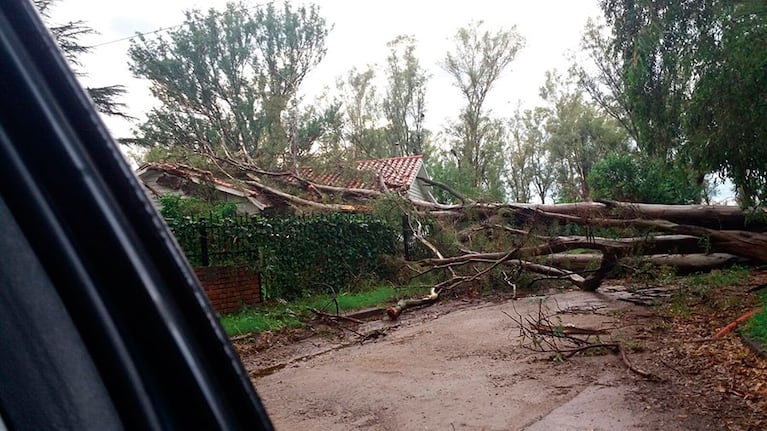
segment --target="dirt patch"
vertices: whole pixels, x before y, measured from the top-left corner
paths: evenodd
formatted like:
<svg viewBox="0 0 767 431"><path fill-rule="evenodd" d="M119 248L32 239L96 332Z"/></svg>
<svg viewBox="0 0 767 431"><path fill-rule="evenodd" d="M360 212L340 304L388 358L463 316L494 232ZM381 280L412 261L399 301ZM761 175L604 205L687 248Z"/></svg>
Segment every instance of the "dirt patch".
<svg viewBox="0 0 767 431"><path fill-rule="evenodd" d="M638 384L637 393L643 401L662 409L683 409L694 413L697 418L689 418L691 429L767 430L767 359L761 357L734 332L721 339L711 339L712 335L741 315L757 306L757 297L746 293L749 286L767 282L767 273L759 272L751 276L748 285L720 289L708 297L695 299L679 312L672 303L661 306L657 313L649 317L640 338L646 340L648 354L643 356L644 366L666 379L666 383L661 386Z"/></svg>
<svg viewBox="0 0 767 431"><path fill-rule="evenodd" d="M752 304L742 288L731 288L720 294L727 308L708 300L692 305L689 313L676 316L661 307L644 307L616 299L621 295L572 291L549 296L543 303L552 311L564 310L561 320L581 327L608 328L606 339L627 345L632 363L660 377L662 381L647 381L628 371L616 355L577 356L563 363L552 362L549 356L520 347L519 328L505 313L515 315L538 314L540 297L498 301L449 301L405 315L399 323L378 320L348 329L364 334L379 330L382 336L359 343L360 337L349 330L315 328L313 337L301 339L311 333L289 334L295 342L273 334L271 342L242 339L235 343L277 430L385 430L418 429L532 430L703 429L761 430L767 427L766 361L757 357L732 334L722 341L703 341Z"/></svg>

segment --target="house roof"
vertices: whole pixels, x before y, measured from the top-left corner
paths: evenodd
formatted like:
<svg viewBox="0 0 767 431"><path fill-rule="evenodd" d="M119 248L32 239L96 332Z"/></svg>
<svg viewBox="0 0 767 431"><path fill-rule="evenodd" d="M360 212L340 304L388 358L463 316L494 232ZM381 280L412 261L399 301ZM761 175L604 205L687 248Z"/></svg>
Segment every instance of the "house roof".
<svg viewBox="0 0 767 431"><path fill-rule="evenodd" d="M201 180L225 187L236 189L239 188L232 184L215 177L212 172L180 164L162 163L150 162L142 165L136 171L139 176L149 170L158 170L173 175L190 179L196 179Z"/></svg>
<svg viewBox="0 0 767 431"><path fill-rule="evenodd" d="M219 191L233 195L247 198L257 207L261 210L271 205L270 201L260 192L225 181L215 176L212 172L180 164L160 163L150 162L142 165L136 170L136 174L143 179L144 175L151 171L161 172L174 177L182 178L197 184L211 184Z"/></svg>
<svg viewBox="0 0 767 431"><path fill-rule="evenodd" d="M369 160L360 160L355 162L357 170L374 172L382 176L383 181L388 188L401 191L408 190L415 180L420 169L423 164L423 155L418 155ZM323 174L315 172L310 168L304 168L300 172L305 178L316 183L345 188L370 189L378 189L378 184L365 182L363 178L349 178L341 172Z"/></svg>

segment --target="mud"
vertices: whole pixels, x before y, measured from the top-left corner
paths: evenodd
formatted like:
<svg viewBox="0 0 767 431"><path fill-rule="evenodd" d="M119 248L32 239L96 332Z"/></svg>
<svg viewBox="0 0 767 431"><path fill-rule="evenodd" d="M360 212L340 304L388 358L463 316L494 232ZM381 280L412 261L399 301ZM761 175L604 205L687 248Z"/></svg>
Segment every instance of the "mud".
<svg viewBox="0 0 767 431"><path fill-rule="evenodd" d="M378 320L354 329L359 332L389 327L385 336L360 345L347 331L346 340L318 337L246 355L244 361L277 430L547 430L690 429L691 412L679 410L659 410L641 399L636 384L639 377L629 372L618 356L610 355L577 357L561 363L552 363L550 354L537 353L521 346L520 332L516 322L504 313L514 316L537 315L540 297L492 303L451 302L410 313L397 325ZM560 314L562 321L582 327L609 328L611 341L629 339L635 334L636 318L647 311L607 295L572 291L547 297L542 304L552 312L559 310L592 310L584 312ZM640 353L631 358L640 361Z"/></svg>

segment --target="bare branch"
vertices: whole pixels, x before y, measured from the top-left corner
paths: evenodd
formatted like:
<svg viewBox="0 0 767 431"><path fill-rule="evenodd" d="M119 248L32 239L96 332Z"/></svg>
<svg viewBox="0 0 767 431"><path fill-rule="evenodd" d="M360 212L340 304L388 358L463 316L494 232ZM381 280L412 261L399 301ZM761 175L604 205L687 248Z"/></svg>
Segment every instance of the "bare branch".
<svg viewBox="0 0 767 431"><path fill-rule="evenodd" d="M471 204L475 203L475 201L465 196L446 184L441 182L419 176L418 175L417 179L427 184L441 188L461 201L462 204Z"/></svg>

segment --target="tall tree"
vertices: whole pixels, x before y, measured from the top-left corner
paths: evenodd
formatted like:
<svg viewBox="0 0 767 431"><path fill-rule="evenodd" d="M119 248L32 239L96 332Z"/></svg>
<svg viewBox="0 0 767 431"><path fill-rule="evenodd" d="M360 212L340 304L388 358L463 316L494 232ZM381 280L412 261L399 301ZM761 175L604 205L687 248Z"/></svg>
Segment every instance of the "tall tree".
<svg viewBox="0 0 767 431"><path fill-rule="evenodd" d="M636 143L640 142L638 119L634 114L634 108L625 91L622 64L622 56L613 43L613 39L609 34L605 25L589 19L582 37L580 55L573 59L570 74L577 78L578 84L600 108L618 121Z"/></svg>
<svg viewBox="0 0 767 431"><path fill-rule="evenodd" d="M388 123L388 139L390 146L390 156L423 154L424 132L423 126L425 115L425 96L428 77L415 55L416 41L413 36L401 35L388 43L389 50L385 70L387 81L386 93L382 105L383 111Z"/></svg>
<svg viewBox="0 0 767 431"><path fill-rule="evenodd" d="M461 121L450 122L442 134L449 146L450 150L438 152L441 168L433 173L435 178L455 186L458 191L467 196L473 196L488 200L501 201L506 199L506 155L508 135L507 125L503 119L486 117L481 117L479 133L482 137L482 144L478 151L475 164L469 165L464 164L460 151L467 141L469 134L465 123Z"/></svg>
<svg viewBox="0 0 767 431"><path fill-rule="evenodd" d="M440 66L453 78L455 86L461 91L466 103L461 113L455 135L461 138L458 146L452 151L456 154L459 171L473 187L478 187L483 183L493 182L486 177L490 172L487 168L492 162L482 158L498 156L486 146L490 146L495 129L484 108L487 95L523 46L524 40L514 27L495 31L484 30L482 22L476 22L458 30L454 37L455 47L448 53Z"/></svg>
<svg viewBox="0 0 767 431"><path fill-rule="evenodd" d="M334 103L322 112L300 112L296 95L305 76L324 56L328 29L316 6L303 6L295 8L286 2L281 8L271 3L254 9L242 3L229 3L222 12L212 9L205 13L195 10L187 12L184 23L166 36L150 40L140 36L130 47L131 69L135 75L150 80L152 93L163 104L150 112L147 121L139 127L139 140L147 145L181 146L195 150L212 151L230 155L236 152L245 159L267 166L297 164L296 158L307 150L319 136L315 133L301 133L301 129L323 131L316 121L335 121L334 111L338 108ZM316 124L301 124L302 119Z"/></svg>
<svg viewBox="0 0 767 431"><path fill-rule="evenodd" d="M315 154L323 154L326 158L335 159L342 156L343 125L344 121L341 110L342 102L331 96L326 92L320 95L312 102L303 106L298 97L294 97L292 103L286 110L282 118L283 123L287 125L288 146L291 154L291 168L296 171L303 163L315 158Z"/></svg>
<svg viewBox="0 0 767 431"><path fill-rule="evenodd" d="M605 35L602 28L591 23L584 36L583 46L596 63L597 72L593 77L580 73L586 89L628 129L640 149L655 157L671 160L685 141L682 119L695 77L696 53L699 42L712 21L712 0L601 0L601 6L611 33L609 37Z"/></svg>
<svg viewBox="0 0 767 431"><path fill-rule="evenodd" d="M555 173L553 168L548 144L550 137L546 127L549 115L549 110L542 107L537 107L531 110L526 110L522 118L522 122L525 140L528 144L530 153L528 163L530 170L530 180L533 188L539 199L542 204L546 203L546 198L550 196L550 193L555 181Z"/></svg>
<svg viewBox="0 0 767 431"><path fill-rule="evenodd" d="M390 146L387 140L385 131L378 125L381 118L381 104L374 81L376 73L370 65L366 69L360 70L354 68L349 71L345 79L338 81L337 86L341 95L345 117L344 133L351 159L355 160L367 158L379 158L391 156Z"/></svg>
<svg viewBox="0 0 767 431"><path fill-rule="evenodd" d="M34 4L44 21L60 50L78 75L82 75L80 57L91 52L91 48L80 41L82 37L97 33L82 20L57 23L51 21L51 12L58 0L34 0ZM126 105L118 100L125 92L125 87L121 84L102 87L85 87L97 109L104 114L127 118L131 118L125 110Z"/></svg>
<svg viewBox="0 0 767 431"><path fill-rule="evenodd" d="M596 73L590 75L581 70L582 81L590 92L621 121L634 138L639 148L649 155L687 167L698 186L703 185L705 172L716 172L728 176L737 186L744 203L763 202L767 195L767 154L759 152L763 145L767 120L761 88L765 81L765 29L767 21L767 6L762 2L717 0L602 0L601 5L611 32L609 38L594 27L587 33L586 45L596 62Z"/></svg>
<svg viewBox="0 0 767 431"><path fill-rule="evenodd" d="M548 102L549 116L545 127L549 136L547 146L551 157L550 163L557 175L557 196L560 201L582 201L591 199L587 178L594 164L610 154L629 152L628 139L622 128L611 118L600 111L597 107L585 100L583 93L555 72L547 72L546 84L541 90L541 97Z"/></svg>
<svg viewBox="0 0 767 431"><path fill-rule="evenodd" d="M767 203L767 118L767 17L767 5L763 2L729 1L718 1L716 5L719 26L708 30L708 37L700 43L698 52L700 57L708 59L696 69L700 77L695 83L692 97L685 116L685 124L689 139L685 153L689 155L694 163L702 168L728 176L736 186L741 204L747 206Z"/></svg>
<svg viewBox="0 0 767 431"><path fill-rule="evenodd" d="M508 157L507 169L506 171L507 185L510 199L514 202L529 202L532 197L532 193L531 184L533 180L534 170L533 171L534 142L530 139L527 118L532 113L529 111L522 112L518 107L513 117L508 121L507 140L508 144L506 150Z"/></svg>
<svg viewBox="0 0 767 431"><path fill-rule="evenodd" d="M293 110L297 109L296 96L300 85L308 72L318 64L326 54L325 41L329 30L324 18L319 15L319 9L315 6L293 8L289 2L285 1L280 9L271 2L257 9L251 28L255 31L256 46L260 53L265 73L261 79L260 88L267 125L267 140L264 149L273 157L279 157L285 147L289 145L294 165L301 146L306 147L308 142L299 142L295 139L285 139L286 133L282 116L290 101L296 101Z"/></svg>

